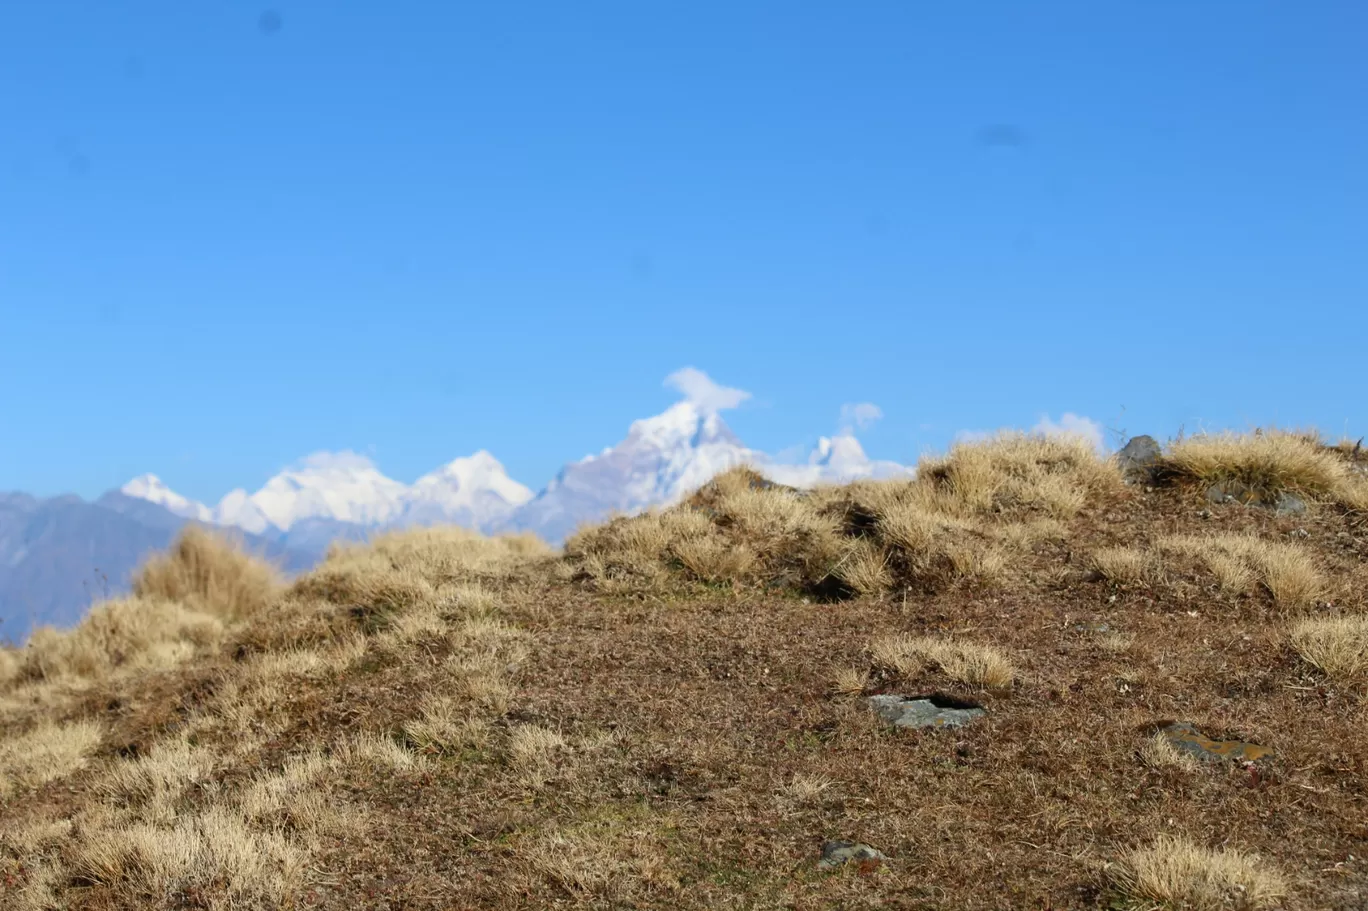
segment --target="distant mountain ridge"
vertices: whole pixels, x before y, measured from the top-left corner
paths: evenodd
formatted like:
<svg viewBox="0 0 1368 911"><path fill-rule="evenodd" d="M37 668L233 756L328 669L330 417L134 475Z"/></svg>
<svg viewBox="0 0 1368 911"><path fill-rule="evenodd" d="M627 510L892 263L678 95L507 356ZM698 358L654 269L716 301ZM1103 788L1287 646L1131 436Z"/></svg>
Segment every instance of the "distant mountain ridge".
<svg viewBox="0 0 1368 911"><path fill-rule="evenodd" d="M188 519L171 512L163 506L114 491L90 503L72 495L41 499L22 494L0 494L0 640L21 642L39 625L68 627L78 622L94 602L128 591L133 570L149 555L167 548ZM321 553L296 550L282 543L241 532L244 546L276 563L287 572L297 572L315 563Z"/></svg>

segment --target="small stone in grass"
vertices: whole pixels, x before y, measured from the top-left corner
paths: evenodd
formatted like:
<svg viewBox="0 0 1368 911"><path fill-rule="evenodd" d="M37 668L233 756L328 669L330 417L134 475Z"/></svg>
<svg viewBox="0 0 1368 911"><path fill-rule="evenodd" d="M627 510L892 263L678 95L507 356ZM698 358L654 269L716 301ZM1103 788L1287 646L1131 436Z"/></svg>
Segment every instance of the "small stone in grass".
<svg viewBox="0 0 1368 911"><path fill-rule="evenodd" d="M865 844L838 840L824 842L821 860L817 863L820 869L833 869L852 861L880 863L890 859L881 852Z"/></svg>
<svg viewBox="0 0 1368 911"><path fill-rule="evenodd" d="M988 714L983 708L967 703L959 703L934 697L915 699L889 694L868 697L868 701L877 714L897 727L928 728L959 727L978 717Z"/></svg>

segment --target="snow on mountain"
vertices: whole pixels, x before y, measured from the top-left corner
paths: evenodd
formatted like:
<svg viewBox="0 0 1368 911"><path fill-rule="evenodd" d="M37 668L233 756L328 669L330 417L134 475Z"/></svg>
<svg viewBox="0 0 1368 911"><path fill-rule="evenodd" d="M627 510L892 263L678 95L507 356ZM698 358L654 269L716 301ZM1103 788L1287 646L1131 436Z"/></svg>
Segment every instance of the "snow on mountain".
<svg viewBox="0 0 1368 911"><path fill-rule="evenodd" d="M320 453L312 455L273 477L256 493L247 496L236 490L225 497L214 514L220 524L233 525L257 532L266 530L261 524L263 520L278 529L286 530L302 519L321 518L367 526L387 525L401 514L407 486L381 473L368 458L345 450L339 453Z"/></svg>
<svg viewBox="0 0 1368 911"><path fill-rule="evenodd" d="M271 479L256 494L235 489L214 508L211 521L314 546L327 537L361 537L375 529L420 524L453 523L489 532L530 530L552 543L563 541L578 525L677 502L721 472L746 463L777 482L805 488L819 483L911 475L914 469L892 462L870 460L854 435L850 420L836 436L821 438L804 463L790 464L744 446L721 419L719 411L737 406L748 394L716 385L702 373L685 370L668 379L685 397L659 415L634 421L622 441L567 465L538 495L507 476L502 465L486 450L455 460L407 485L384 476L369 459L351 452L315 454ZM173 493L153 477L147 475L126 485L123 492L201 515L209 510Z"/></svg>
<svg viewBox="0 0 1368 911"><path fill-rule="evenodd" d="M182 516L242 529L254 534L280 534L296 529L305 537L318 537L320 529L331 529L341 536L354 536L358 529L447 522L482 528L502 518L534 497L532 491L508 477L502 466L489 452L483 451L458 459L408 485L383 475L369 459L352 452L314 454L276 475L254 494L240 488L228 493L213 510L175 494L152 474L135 479L121 489L125 495L155 502Z"/></svg>
<svg viewBox="0 0 1368 911"><path fill-rule="evenodd" d="M630 514L677 502L721 472L746 463L774 481L804 488L819 483L910 475L913 470L897 463L870 460L856 438L849 433L821 438L805 464L793 465L776 461L764 453L745 447L714 411L688 400L675 404L658 416L633 422L625 439L600 453L566 465L537 497L513 514L509 527L536 532L550 542L560 542L580 524L601 520L614 513Z"/></svg>
<svg viewBox="0 0 1368 911"><path fill-rule="evenodd" d="M205 505L188 499L170 489L155 474L145 474L131 480L120 489L124 495L153 503L180 517L207 522L212 519L212 511Z"/></svg>
<svg viewBox="0 0 1368 911"><path fill-rule="evenodd" d="M718 473L739 464L755 461L762 456L743 446L715 413L687 400L674 405L658 416L632 422L627 437L613 447L565 466L537 497L515 512L509 523L512 528L533 531L549 541L561 541L582 523L600 520L613 513L633 514L651 506L672 503L703 484Z"/></svg>
<svg viewBox="0 0 1368 911"><path fill-rule="evenodd" d="M821 437L810 455L807 464L795 465L769 462L757 468L773 481L797 487L808 487L821 483L841 483L864 479L884 479L896 477L911 477L915 472L914 468L894 462L869 459L858 440L849 432L830 437Z"/></svg>
<svg viewBox="0 0 1368 911"><path fill-rule="evenodd" d="M435 521L450 521L481 528L501 519L533 498L533 492L507 475L501 463L484 449L470 456L456 459L441 468L418 479L405 494L403 522L407 524L424 524Z"/></svg>

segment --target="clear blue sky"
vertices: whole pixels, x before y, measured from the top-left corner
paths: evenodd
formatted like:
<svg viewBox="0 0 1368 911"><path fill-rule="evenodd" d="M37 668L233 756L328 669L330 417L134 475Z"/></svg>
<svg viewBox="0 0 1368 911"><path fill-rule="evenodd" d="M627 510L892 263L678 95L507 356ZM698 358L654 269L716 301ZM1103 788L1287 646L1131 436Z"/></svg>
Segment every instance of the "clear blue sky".
<svg viewBox="0 0 1368 911"><path fill-rule="evenodd" d="M737 2L435 2L48 0L7 4L0 34L0 489L93 495L150 470L184 494L211 501L317 449L357 449L404 482L460 454L487 447L523 482L538 488L564 463L619 440L631 419L657 413L674 399L661 380L688 364L754 396L727 420L749 445L775 452L834 429L842 403L876 402L886 418L862 437L872 456L910 461L964 429L1021 426L1069 410L1135 433L1276 422L1368 433L1363 344L1368 285L1368 3L1343 2Z"/></svg>

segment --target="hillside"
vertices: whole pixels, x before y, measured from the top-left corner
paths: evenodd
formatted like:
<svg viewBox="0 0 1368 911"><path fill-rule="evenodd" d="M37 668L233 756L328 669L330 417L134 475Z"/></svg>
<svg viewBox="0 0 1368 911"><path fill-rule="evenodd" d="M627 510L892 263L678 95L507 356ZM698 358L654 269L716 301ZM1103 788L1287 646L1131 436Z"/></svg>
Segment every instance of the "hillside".
<svg viewBox="0 0 1368 911"><path fill-rule="evenodd" d="M1356 446L1274 431L1172 440L1158 453L1138 441L1105 463L1082 441L1017 435L956 447L906 478L795 490L734 467L673 507L580 530L556 553L529 536L482 537L456 528L408 530L336 548L320 566L289 583L196 526L137 574L130 597L99 606L72 632L39 631L25 649L0 652L0 908L376 908L1131 909L1363 909L1368 889L1368 457Z"/></svg>

